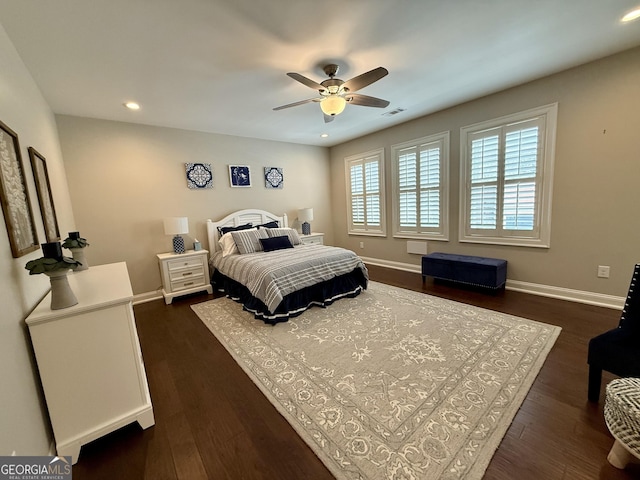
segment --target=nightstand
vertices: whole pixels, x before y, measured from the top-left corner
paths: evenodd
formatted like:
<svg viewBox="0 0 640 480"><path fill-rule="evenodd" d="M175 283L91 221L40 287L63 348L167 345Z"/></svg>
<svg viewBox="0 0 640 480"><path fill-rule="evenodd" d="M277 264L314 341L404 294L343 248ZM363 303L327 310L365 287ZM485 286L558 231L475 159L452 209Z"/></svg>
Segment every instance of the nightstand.
<svg viewBox="0 0 640 480"><path fill-rule="evenodd" d="M324 243L324 233L313 232L308 235L299 234L299 236L301 243L306 245L310 244L314 244L323 245Z"/></svg>
<svg viewBox="0 0 640 480"><path fill-rule="evenodd" d="M162 291L166 304L170 304L174 297L206 290L209 294L213 293L209 275L208 260L207 262L208 250L189 250L182 254L168 253L157 254L162 277L163 289Z"/></svg>

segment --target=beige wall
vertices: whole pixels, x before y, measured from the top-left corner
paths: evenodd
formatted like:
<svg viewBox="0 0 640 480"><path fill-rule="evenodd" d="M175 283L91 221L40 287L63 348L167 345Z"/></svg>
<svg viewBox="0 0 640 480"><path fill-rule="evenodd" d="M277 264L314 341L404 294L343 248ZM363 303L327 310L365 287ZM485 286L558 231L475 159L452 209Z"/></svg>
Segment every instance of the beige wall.
<svg viewBox="0 0 640 480"><path fill-rule="evenodd" d="M508 279L617 296L626 295L634 263L640 260L640 223L638 219L640 168L640 48L623 53L409 122L332 148L331 153L332 197L334 201L334 233L336 242L364 256L419 266L421 256L406 254L406 239L380 238L347 235L344 157L378 148L384 148L386 164L387 219L391 220L390 145L448 130L451 132L450 240L446 242L429 241L428 250L505 258L509 261ZM458 243L459 174L460 128L467 125L558 101L558 119L551 238L551 248L545 249ZM612 271L609 279L596 278L597 265L609 265ZM361 241L365 241L365 249L358 248Z"/></svg>
<svg viewBox="0 0 640 480"><path fill-rule="evenodd" d="M0 297L0 367L2 384L0 388L0 455L10 455L15 451L17 455L45 455L50 451L51 433L29 338L24 320L49 289L49 279L43 275L30 276L24 267L27 261L41 257L42 249L37 250L19 258L12 257L4 216L0 215ZM45 157L60 228L71 231L75 226L56 129L54 117L38 88L15 50L4 29L0 27L0 120L18 134L23 168L25 173L39 241L45 242L44 228L27 150L30 145Z"/></svg>
<svg viewBox="0 0 640 480"><path fill-rule="evenodd" d="M297 208L314 207L313 230L325 232L331 242L331 201L329 193L329 172L328 149L238 137L67 116L56 116L78 231L91 243L86 252L89 265L126 261L135 295L158 290L162 283L155 254L172 250L171 237L164 234L162 219L169 216L188 216L190 233L184 237L189 246L196 237L206 249L206 219L216 220L234 211L245 208L260 208L279 214L287 212L291 226L296 227ZM211 163L214 176L214 189L191 190L187 187L184 164L188 162ZM230 188L228 173L228 164L250 165L252 178L252 188ZM264 183L264 166L284 168L284 189L266 189Z"/></svg>

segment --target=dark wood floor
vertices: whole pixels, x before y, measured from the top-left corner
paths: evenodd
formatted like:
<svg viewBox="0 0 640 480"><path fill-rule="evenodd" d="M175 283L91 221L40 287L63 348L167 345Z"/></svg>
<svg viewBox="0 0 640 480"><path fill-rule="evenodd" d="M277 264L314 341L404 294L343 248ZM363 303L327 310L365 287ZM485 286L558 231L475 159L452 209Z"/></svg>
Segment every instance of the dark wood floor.
<svg viewBox="0 0 640 480"><path fill-rule="evenodd" d="M160 300L138 305L134 308L157 424L144 432L135 423L85 446L73 471L74 480L161 479L331 480L332 475L261 393L191 310L189 305L207 300L206 294L176 299L168 307ZM490 294L428 281L423 284L420 275L370 266L370 278L374 280L560 326L563 330L546 362L487 469L485 479L524 480L587 479L618 480L640 478L640 465L634 464L622 472L609 465L606 458L613 441L604 424L602 408L604 400L595 405L586 401L587 345L589 338L617 325L619 313L613 310L507 291ZM605 373L603 385L613 377Z"/></svg>

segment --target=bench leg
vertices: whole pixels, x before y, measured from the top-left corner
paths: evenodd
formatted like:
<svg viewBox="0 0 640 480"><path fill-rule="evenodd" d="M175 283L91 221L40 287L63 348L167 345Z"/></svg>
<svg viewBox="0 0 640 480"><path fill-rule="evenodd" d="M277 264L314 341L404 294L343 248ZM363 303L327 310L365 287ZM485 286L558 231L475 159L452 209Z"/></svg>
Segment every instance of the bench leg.
<svg viewBox="0 0 640 480"><path fill-rule="evenodd" d="M591 402L598 402L600 395L602 373L602 369L598 366L594 365L590 365L589 368L588 391L588 400Z"/></svg>

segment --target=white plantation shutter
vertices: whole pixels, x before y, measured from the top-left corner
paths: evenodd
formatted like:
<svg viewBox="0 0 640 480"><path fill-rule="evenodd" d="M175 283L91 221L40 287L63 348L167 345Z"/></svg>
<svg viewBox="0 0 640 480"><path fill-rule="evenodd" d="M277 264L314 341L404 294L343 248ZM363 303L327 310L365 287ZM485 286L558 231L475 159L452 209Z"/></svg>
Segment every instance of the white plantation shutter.
<svg viewBox="0 0 640 480"><path fill-rule="evenodd" d="M365 173L365 184L366 198L365 202L366 222L367 226L380 226L381 222L380 189L380 163L378 157L372 157L365 159L364 167Z"/></svg>
<svg viewBox="0 0 640 480"><path fill-rule="evenodd" d="M442 146L439 141L438 144L427 148L421 149L420 154L420 203L419 207L420 213L420 227L431 228L439 228L440 224L440 194L442 187L440 172L440 166L442 151Z"/></svg>
<svg viewBox="0 0 640 480"><path fill-rule="evenodd" d="M415 227L417 224L417 197L416 193L417 183L417 158L416 147L409 149L405 149L400 155L398 159L399 202L399 211L400 225L403 227Z"/></svg>
<svg viewBox="0 0 640 480"><path fill-rule="evenodd" d="M364 199L364 175L362 163L357 164L350 166L351 180L351 200L352 222L355 224L364 225L365 220Z"/></svg>
<svg viewBox="0 0 640 480"><path fill-rule="evenodd" d="M471 185L470 210L471 228L478 229L493 229L497 226L498 193L498 156L499 136L491 132L484 132L472 137L471 152Z"/></svg>
<svg viewBox="0 0 640 480"><path fill-rule="evenodd" d="M535 226L536 202L536 181L538 168L540 129L538 125L532 125L528 128L524 125L519 125L514 129L505 131L505 151L503 223L503 228L510 230L528 230L533 231Z"/></svg>
<svg viewBox="0 0 640 480"><path fill-rule="evenodd" d="M394 236L410 238L431 238L446 239L447 231L446 199L448 192L448 148L449 132L392 146L392 154L394 178Z"/></svg>
<svg viewBox="0 0 640 480"><path fill-rule="evenodd" d="M551 188L555 132L556 104L477 125L461 129L462 175L461 207L465 209L461 217L461 241L484 241L488 243L520 244L530 246L548 246L549 237Z"/></svg>
<svg viewBox="0 0 640 480"><path fill-rule="evenodd" d="M358 234L381 235L385 234L384 215L383 150L346 158L345 162L347 178L347 199L349 211L349 233Z"/></svg>

